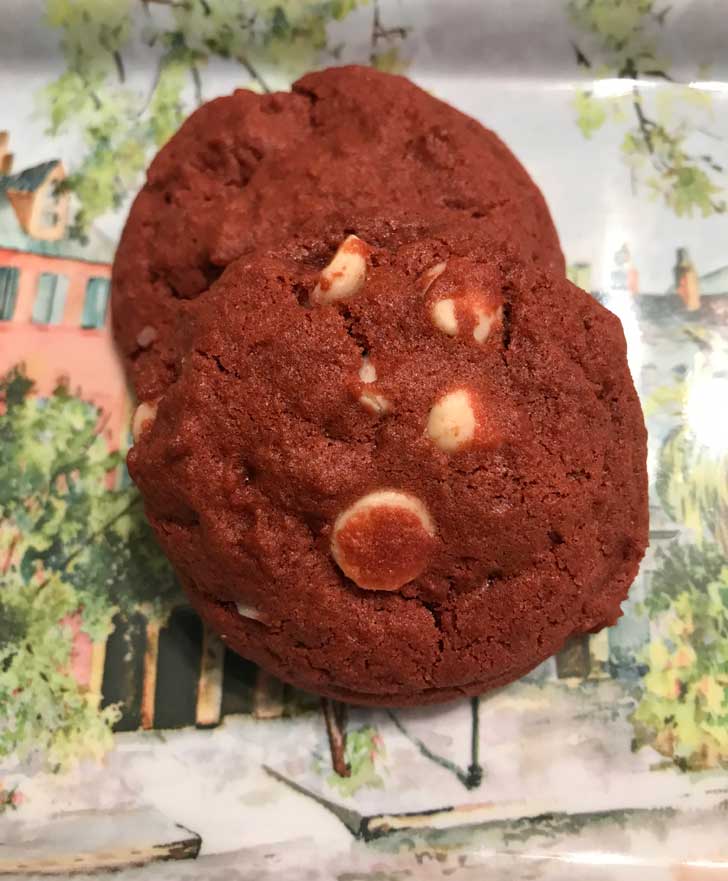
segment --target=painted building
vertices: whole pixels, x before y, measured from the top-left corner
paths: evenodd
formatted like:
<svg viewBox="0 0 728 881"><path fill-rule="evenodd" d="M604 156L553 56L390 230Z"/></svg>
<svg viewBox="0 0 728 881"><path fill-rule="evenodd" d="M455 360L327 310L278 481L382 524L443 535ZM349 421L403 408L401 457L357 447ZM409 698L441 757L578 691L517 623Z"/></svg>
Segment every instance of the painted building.
<svg viewBox="0 0 728 881"><path fill-rule="evenodd" d="M112 449L124 445L129 412L124 376L109 340L108 311L110 266L104 263L42 255L0 247L0 370L4 371L16 364L24 363L29 376L35 381L37 393L42 396L50 394L60 381L67 381L73 391L92 401L103 410L105 421L104 435Z"/></svg>

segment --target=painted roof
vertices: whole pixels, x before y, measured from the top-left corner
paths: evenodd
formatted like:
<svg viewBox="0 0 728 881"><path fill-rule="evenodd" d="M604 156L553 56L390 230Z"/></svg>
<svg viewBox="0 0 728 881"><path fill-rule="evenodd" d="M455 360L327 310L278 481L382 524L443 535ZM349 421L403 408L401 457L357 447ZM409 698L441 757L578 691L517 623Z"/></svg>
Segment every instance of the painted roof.
<svg viewBox="0 0 728 881"><path fill-rule="evenodd" d="M698 276L698 283L701 296L703 295L728 294L728 265L727 265ZM674 283L664 293L671 294L676 294L676 287Z"/></svg>
<svg viewBox="0 0 728 881"><path fill-rule="evenodd" d="M33 238L25 233L21 227L3 189L0 188L0 247L46 256L52 256L71 259L80 259L93 262L111 263L116 243L92 226L86 244L67 238L56 241L46 241Z"/></svg>
<svg viewBox="0 0 728 881"><path fill-rule="evenodd" d="M701 294L711 294L728 293L728 266L724 266L700 276L699 281Z"/></svg>
<svg viewBox="0 0 728 881"><path fill-rule="evenodd" d="M33 192L39 188L44 182L49 174L61 161L57 159L53 159L39 164L23 170L14 174L0 175L0 192L4 192L8 190L14 190L26 192Z"/></svg>

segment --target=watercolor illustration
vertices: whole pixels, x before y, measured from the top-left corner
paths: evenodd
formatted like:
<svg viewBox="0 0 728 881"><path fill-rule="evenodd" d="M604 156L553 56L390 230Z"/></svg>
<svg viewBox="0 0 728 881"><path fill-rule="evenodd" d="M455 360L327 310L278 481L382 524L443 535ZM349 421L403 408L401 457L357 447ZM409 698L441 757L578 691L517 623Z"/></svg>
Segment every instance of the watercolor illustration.
<svg viewBox="0 0 728 881"><path fill-rule="evenodd" d="M526 0L515 14L500 0L442 5L411 0L11 0L20 37L0 29L0 64L9 92L0 126L0 875L88 875L117 869L120 878L311 878L366 879L513 877L554 878L618 877L638 865L649 878L696 879L728 867L728 258L725 247L728 182L728 71L716 37L720 15L709 2ZM152 537L124 464L133 405L109 333L110 264L128 207L155 152L198 104L236 88L284 89L305 70L352 61L403 73L498 131L542 186L560 232L571 279L620 316L649 431L651 546L616 627L572 641L522 681L480 698L418 710L364 710L297 691L228 651L192 612ZM546 15L548 38L530 53L534 19ZM22 57L37 52L32 76Z"/></svg>

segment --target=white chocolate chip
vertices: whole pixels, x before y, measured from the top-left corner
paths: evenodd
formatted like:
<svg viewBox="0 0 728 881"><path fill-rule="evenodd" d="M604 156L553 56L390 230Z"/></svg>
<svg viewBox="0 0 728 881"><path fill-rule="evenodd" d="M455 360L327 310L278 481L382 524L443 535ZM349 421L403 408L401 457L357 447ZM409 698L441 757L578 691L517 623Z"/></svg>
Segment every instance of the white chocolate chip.
<svg viewBox="0 0 728 881"><path fill-rule="evenodd" d="M464 389L460 389L449 393L440 398L430 411L427 426L427 433L431 440L442 450L449 453L456 451L471 441L475 434L476 420L469 392Z"/></svg>
<svg viewBox="0 0 728 881"><path fill-rule="evenodd" d="M341 244L332 260L321 272L319 281L312 294L312 301L317 304L327 304L350 298L356 295L363 287L366 279L367 268L366 255L370 247L355 235L349 235Z"/></svg>
<svg viewBox="0 0 728 881"><path fill-rule="evenodd" d="M474 311L477 321L473 332L473 336L477 343L484 343L487 339L494 324L502 318L502 307L500 307L494 312L488 312L479 306L475 306Z"/></svg>
<svg viewBox="0 0 728 881"><path fill-rule="evenodd" d="M362 392L359 398L359 403L367 409L376 414L380 415L386 412L390 409L390 403L385 397L370 390ZM362 383L366 385L370 385L377 381L377 371L375 365L364 355L359 372L359 377Z"/></svg>
<svg viewBox="0 0 728 881"><path fill-rule="evenodd" d="M354 516L378 508L399 508L415 514L419 519L424 530L431 536L435 536L435 528L429 513L423 503L415 496L396 490L378 490L365 495L340 514L334 523L333 538L334 543L338 534Z"/></svg>
<svg viewBox="0 0 728 881"><path fill-rule="evenodd" d="M433 322L437 328L447 335L452 336L457 335L458 329L458 322L455 310L455 301L450 298L437 301L432 307L431 313Z"/></svg>
<svg viewBox="0 0 728 881"><path fill-rule="evenodd" d="M137 406L133 415L131 424L132 436L135 443L137 443L143 432L149 428L156 418L157 410L157 402L143 402Z"/></svg>
<svg viewBox="0 0 728 881"><path fill-rule="evenodd" d="M420 282L422 285L423 292L424 294L445 270L447 266L447 262L440 262L427 269L420 277Z"/></svg>
<svg viewBox="0 0 728 881"><path fill-rule="evenodd" d="M332 556L343 573L363 589L384 590L396 590L419 576L426 567L436 531L434 524L424 504L416 497L397 490L378 490L364 496L351 505L338 516L333 525L331 545Z"/></svg>
<svg viewBox="0 0 728 881"><path fill-rule="evenodd" d="M138 333L136 340L139 347L146 350L158 337L158 332L154 327L147 325Z"/></svg>
<svg viewBox="0 0 728 881"><path fill-rule="evenodd" d="M261 612L254 607L238 602L237 607L238 614L242 617L258 621L264 621L265 617Z"/></svg>
<svg viewBox="0 0 728 881"><path fill-rule="evenodd" d="M362 365L359 371L359 377L362 382L366 384L370 384L376 381L377 377L377 372L375 367L369 359L364 355Z"/></svg>
<svg viewBox="0 0 728 881"><path fill-rule="evenodd" d="M389 401L383 396L372 392L363 392L359 399L360 404L372 412L380 415L388 412L391 406Z"/></svg>

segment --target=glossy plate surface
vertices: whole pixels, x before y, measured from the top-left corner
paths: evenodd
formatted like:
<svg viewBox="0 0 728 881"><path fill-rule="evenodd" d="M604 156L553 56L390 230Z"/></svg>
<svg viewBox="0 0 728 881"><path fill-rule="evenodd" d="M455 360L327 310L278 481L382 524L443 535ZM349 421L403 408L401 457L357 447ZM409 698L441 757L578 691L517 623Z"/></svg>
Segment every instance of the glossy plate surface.
<svg viewBox="0 0 728 881"><path fill-rule="evenodd" d="M505 2L222 0L5 0L0 18L0 282L0 491L0 874L93 874L114 867L123 879L339 879L377 881L424 878L696 879L728 877L728 102L725 11L718 2L574 0ZM107 314L109 265L125 213L152 154L196 103L242 86L283 89L304 69L350 60L398 70L498 131L541 185L555 217L572 278L621 317L650 433L651 546L617 627L573 643L522 681L482 699L421 711L349 711L284 687L226 651L182 603L144 528L138 499L114 451L127 448L130 405L110 341ZM335 774L327 731L351 769L350 777Z"/></svg>

